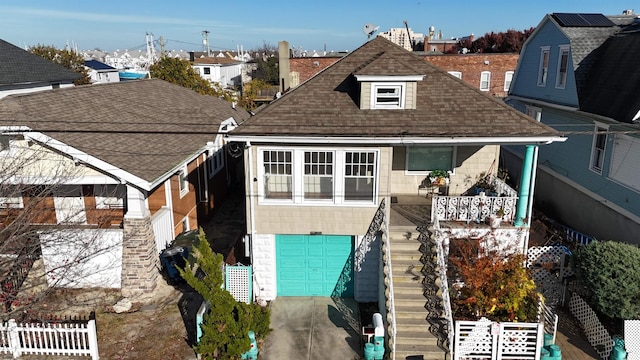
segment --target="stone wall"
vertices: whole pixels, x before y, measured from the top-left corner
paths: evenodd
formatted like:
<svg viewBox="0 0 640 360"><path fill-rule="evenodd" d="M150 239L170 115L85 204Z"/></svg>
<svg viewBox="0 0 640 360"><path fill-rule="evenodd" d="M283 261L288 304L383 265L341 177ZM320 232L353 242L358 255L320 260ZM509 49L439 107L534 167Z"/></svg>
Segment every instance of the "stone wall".
<svg viewBox="0 0 640 360"><path fill-rule="evenodd" d="M160 263L156 248L155 241L151 220L149 216L142 218L129 218L125 217L124 222L123 252L122 257L122 290L123 296L128 297L139 296L150 293L156 288L159 275Z"/></svg>

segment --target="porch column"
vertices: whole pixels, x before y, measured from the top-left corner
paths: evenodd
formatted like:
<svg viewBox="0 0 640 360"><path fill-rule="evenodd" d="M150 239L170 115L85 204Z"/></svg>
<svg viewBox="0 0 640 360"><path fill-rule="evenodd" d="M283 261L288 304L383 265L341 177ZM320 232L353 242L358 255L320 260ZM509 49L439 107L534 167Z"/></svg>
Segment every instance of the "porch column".
<svg viewBox="0 0 640 360"><path fill-rule="evenodd" d="M519 195L515 217L514 226L521 227L525 225L524 220L527 214L529 195L533 190L531 187L531 180L533 165L533 161L535 145L527 145L521 173L521 180L519 190Z"/></svg>
<svg viewBox="0 0 640 360"><path fill-rule="evenodd" d="M123 229L122 280L121 286L122 294L126 297L133 297L150 295L157 285L159 274L158 270L160 266L150 214L146 206L145 195L137 188L127 185L127 212L124 216L123 223Z"/></svg>

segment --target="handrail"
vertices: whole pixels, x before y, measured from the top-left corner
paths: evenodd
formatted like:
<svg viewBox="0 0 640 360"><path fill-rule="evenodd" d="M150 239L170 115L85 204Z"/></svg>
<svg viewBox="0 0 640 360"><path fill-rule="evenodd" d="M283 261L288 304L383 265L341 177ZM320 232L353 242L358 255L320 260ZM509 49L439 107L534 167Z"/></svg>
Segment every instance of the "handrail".
<svg viewBox="0 0 640 360"><path fill-rule="evenodd" d="M447 259L445 255L441 237L436 237L436 248L438 265L440 269L439 273L441 284L442 297L445 320L447 321L449 349L449 358L453 357L454 332L453 313L451 306L448 284L447 269ZM436 220L434 223L434 229L438 234L439 230L439 224Z"/></svg>
<svg viewBox="0 0 640 360"><path fill-rule="evenodd" d="M386 249L385 254L385 261L388 268L388 278L389 300L389 312L391 319L391 342L392 346L391 351L393 355L392 360L395 360L396 346L396 326L395 309L395 305L393 283L391 255L389 237L387 233L383 233L383 243ZM387 225L389 220L388 217L384 220Z"/></svg>

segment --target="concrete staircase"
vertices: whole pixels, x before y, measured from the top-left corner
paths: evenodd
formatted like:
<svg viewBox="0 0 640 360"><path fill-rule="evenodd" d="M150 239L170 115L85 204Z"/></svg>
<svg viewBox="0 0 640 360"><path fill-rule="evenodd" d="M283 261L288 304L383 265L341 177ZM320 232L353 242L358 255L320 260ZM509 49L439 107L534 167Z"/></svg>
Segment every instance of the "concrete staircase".
<svg viewBox="0 0 640 360"><path fill-rule="evenodd" d="M439 338L430 332L431 323L427 320L434 312L440 314L438 309L427 309L435 306L425 295L425 291L439 287L435 281L439 282L437 275L423 273L425 268L432 272L437 268L434 263L424 266L423 261L435 261L434 256L424 256L426 247L418 239L420 235L415 225L392 225L389 229L389 242L390 248L395 310L396 330L395 360L416 359L433 360L447 358L447 352L438 346Z"/></svg>

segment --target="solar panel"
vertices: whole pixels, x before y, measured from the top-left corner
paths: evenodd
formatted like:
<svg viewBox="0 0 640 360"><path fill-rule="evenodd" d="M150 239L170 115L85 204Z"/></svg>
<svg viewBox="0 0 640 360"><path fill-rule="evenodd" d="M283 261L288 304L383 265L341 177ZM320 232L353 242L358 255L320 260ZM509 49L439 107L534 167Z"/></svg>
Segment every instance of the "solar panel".
<svg viewBox="0 0 640 360"><path fill-rule="evenodd" d="M568 27L611 27L616 25L612 21L605 16L601 14L597 14L565 13L555 13L551 15L559 22L561 26Z"/></svg>

